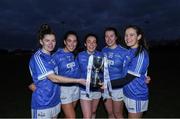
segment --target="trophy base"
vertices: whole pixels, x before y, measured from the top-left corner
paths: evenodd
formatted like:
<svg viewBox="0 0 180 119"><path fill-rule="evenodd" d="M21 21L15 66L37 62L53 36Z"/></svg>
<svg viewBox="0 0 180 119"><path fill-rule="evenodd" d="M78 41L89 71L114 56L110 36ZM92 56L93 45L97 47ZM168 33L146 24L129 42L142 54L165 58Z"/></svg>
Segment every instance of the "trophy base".
<svg viewBox="0 0 180 119"><path fill-rule="evenodd" d="M90 87L93 88L97 88L98 89L102 86L97 83L97 84L90 83Z"/></svg>

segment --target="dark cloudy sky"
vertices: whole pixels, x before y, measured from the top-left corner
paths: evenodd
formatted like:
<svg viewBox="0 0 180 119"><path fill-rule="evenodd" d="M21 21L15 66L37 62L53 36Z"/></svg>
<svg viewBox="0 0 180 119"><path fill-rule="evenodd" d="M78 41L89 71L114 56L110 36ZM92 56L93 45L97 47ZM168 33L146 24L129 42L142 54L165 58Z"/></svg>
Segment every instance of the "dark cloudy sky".
<svg viewBox="0 0 180 119"><path fill-rule="evenodd" d="M50 24L57 34L58 42L65 31L70 30L76 30L81 37L85 34L89 32L93 32L98 34L101 40L104 27L111 26L115 26L120 32L124 25L131 24L136 24L140 26L144 29L146 37L150 40L148 41L159 40L165 43L165 39L175 39L180 38L180 0L0 0L0 40L1 38L0 48L6 48L10 49L19 48L30 49L36 47L36 34L39 27L42 23L46 23Z"/></svg>

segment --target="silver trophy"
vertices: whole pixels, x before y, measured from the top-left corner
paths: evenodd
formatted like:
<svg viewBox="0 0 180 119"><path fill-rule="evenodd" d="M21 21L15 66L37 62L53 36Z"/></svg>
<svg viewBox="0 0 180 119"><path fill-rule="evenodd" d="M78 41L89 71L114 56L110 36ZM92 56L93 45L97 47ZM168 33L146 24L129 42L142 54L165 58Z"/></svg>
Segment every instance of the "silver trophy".
<svg viewBox="0 0 180 119"><path fill-rule="evenodd" d="M93 59L93 63L92 67L93 71L92 69L91 80L91 84L90 82L91 87L96 88L100 87L99 83L101 82L100 78L99 73L101 70L103 66L103 57L98 56L94 56Z"/></svg>

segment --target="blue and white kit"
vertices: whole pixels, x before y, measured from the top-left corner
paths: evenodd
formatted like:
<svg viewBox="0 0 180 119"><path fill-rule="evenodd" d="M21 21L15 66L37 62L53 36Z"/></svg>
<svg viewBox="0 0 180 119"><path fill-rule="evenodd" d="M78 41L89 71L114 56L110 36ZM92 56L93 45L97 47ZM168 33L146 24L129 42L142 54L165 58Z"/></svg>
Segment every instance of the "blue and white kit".
<svg viewBox="0 0 180 119"><path fill-rule="evenodd" d="M119 45L117 45L117 47L113 49L106 47L102 49L103 54L107 57L108 62L108 66L109 76L110 80L114 80L119 79L125 76L126 73L124 69L126 65L124 64L126 64L125 60L126 62L126 57L128 54L128 50L123 47ZM115 101L119 101L123 100L123 93L122 88L114 88L116 89L112 89L111 95L112 95L112 99ZM103 98L105 99L106 98L111 98L109 95L105 94L103 94Z"/></svg>
<svg viewBox="0 0 180 119"><path fill-rule="evenodd" d="M32 78L34 83L36 87L36 89L32 94L32 103L31 101L32 114L33 118L39 117L42 116L49 117L54 116L56 115L50 115L46 113L44 114L45 111L43 111L43 114L39 114L38 111L38 110L42 110L51 108L51 110L56 111L53 113L57 115L60 111L60 107L56 109L55 107L60 104L60 97L59 99L60 94L59 85L54 83L50 80L47 77L47 75L54 73L58 73L55 70L56 66L54 61L53 60L51 55L44 53L43 53L40 48L31 58L29 63L29 67Z"/></svg>
<svg viewBox="0 0 180 119"><path fill-rule="evenodd" d="M89 54L87 51L83 51L79 53L78 56L78 60L81 71L81 77L82 79L86 79L87 77L87 70L88 66L89 58L91 55L96 56L104 57L103 56L103 54L102 53L98 51L94 51L94 53L93 54ZM89 97L88 98L86 94L87 92L85 90L86 87L85 86L81 86L80 89L80 94L81 92L80 97L82 99L90 100L93 99L99 99L101 96L101 92L96 88L91 88L90 95L89 93ZM103 80L102 72L99 72L100 79ZM92 76L94 72L92 71L91 71L92 75L91 73Z"/></svg>
<svg viewBox="0 0 180 119"><path fill-rule="evenodd" d="M64 49L58 49L54 54L53 58L54 58L56 63L58 67L58 74L62 76L73 78L80 78L80 71L78 63L74 56L74 54L70 52L65 52ZM61 103L64 104L70 103L75 101L79 99L79 86L75 84L60 84L61 88L61 92L63 92L60 97L61 99Z"/></svg>
<svg viewBox="0 0 180 119"><path fill-rule="evenodd" d="M149 99L148 87L146 83L145 83L147 71L149 64L149 57L147 52L145 49L137 56L131 59L131 62L128 64L127 69L127 73L133 75L137 77L128 84L123 87L123 91L124 93L125 99L124 99L126 107L127 107L128 111L133 113L146 111L148 107L148 97ZM136 47L135 49L130 49L130 52L135 55L136 50L137 51Z"/></svg>

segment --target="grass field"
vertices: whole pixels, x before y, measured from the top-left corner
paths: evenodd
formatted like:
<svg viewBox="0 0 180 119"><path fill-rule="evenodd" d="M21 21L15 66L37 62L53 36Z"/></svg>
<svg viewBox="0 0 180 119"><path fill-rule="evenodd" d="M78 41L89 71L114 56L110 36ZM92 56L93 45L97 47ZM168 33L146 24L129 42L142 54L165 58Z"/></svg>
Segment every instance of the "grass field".
<svg viewBox="0 0 180 119"><path fill-rule="evenodd" d="M180 80L179 76L180 72L180 59L179 50L168 50L170 49L162 50L155 49L150 51L150 61L149 74L152 80L149 85L150 91L150 95L149 110L145 113L143 117L152 118L154 117L159 118L159 117L164 118L174 118L180 117L180 102L179 104L180 97L178 92L180 91ZM31 79L28 68L28 64L30 56L30 54L20 54L16 55L10 54L4 54L0 56L1 83L0 90L1 97L0 106L0 117L3 118L7 117L10 118L15 118L13 117L19 118L24 117L22 118L27 118L31 116L30 111L31 95L31 91L29 91L27 87L31 83ZM101 102L98 108L97 113L97 117L106 118L107 116L103 106L103 103ZM76 109L77 111L77 117L83 117L81 112L79 104ZM61 113L58 117L62 117ZM125 110L125 115L127 114Z"/></svg>

